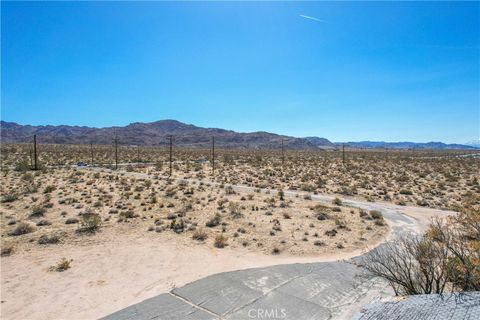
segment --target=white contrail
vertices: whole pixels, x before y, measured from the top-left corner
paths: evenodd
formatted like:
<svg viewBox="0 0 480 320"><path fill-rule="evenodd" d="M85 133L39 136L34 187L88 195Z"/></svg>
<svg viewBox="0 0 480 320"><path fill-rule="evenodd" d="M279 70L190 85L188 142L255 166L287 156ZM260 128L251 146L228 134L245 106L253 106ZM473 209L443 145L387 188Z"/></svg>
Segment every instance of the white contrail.
<svg viewBox="0 0 480 320"><path fill-rule="evenodd" d="M325 20L319 19L311 16L303 15L299 15L300 17L312 20L319 22L326 22Z"/></svg>

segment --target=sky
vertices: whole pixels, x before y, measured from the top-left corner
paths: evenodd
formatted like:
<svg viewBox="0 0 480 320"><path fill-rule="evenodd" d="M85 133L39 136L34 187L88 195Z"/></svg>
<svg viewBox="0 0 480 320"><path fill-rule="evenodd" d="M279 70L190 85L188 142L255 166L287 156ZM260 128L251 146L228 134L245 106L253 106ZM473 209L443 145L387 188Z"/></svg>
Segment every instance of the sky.
<svg viewBox="0 0 480 320"><path fill-rule="evenodd" d="M187 2L9 2L1 1L1 119L22 124L43 125L80 125L100 127L173 119L203 127L217 127L244 132L265 131L295 136L320 136L335 141L357 141L366 140L463 143L480 137L480 2L451 3L446 2Z"/></svg>

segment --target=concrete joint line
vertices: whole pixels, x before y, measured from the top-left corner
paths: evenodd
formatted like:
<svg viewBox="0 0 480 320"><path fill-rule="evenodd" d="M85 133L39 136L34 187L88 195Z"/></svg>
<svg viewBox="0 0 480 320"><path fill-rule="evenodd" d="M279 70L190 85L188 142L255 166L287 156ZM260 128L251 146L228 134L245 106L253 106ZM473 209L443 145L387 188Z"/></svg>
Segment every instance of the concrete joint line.
<svg viewBox="0 0 480 320"><path fill-rule="evenodd" d="M176 294L172 291L171 291L168 293L175 297L192 306L208 313L216 317L217 317L218 320L222 320L223 318L219 315L208 309L201 306L199 306L185 298L181 296Z"/></svg>

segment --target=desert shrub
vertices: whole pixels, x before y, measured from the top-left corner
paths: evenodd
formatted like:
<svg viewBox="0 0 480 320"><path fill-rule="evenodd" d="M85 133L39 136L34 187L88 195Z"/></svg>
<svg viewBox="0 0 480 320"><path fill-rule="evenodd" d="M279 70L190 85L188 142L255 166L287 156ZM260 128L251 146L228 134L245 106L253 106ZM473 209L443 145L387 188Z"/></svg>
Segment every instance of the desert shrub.
<svg viewBox="0 0 480 320"><path fill-rule="evenodd" d="M203 241L207 239L207 233L202 229L198 229L193 233L192 238L193 239L199 241Z"/></svg>
<svg viewBox="0 0 480 320"><path fill-rule="evenodd" d="M371 275L378 276L387 280L397 294L419 294L442 293L448 288L454 291L480 291L480 210L474 206L464 208L458 215L445 220L435 219L422 237L406 237L394 242L389 242L365 255L361 264Z"/></svg>
<svg viewBox="0 0 480 320"><path fill-rule="evenodd" d="M403 195L413 195L413 192L409 190L405 189L401 189L399 193Z"/></svg>
<svg viewBox="0 0 480 320"><path fill-rule="evenodd" d="M46 209L42 206L37 205L33 207L31 211L30 217L43 217L46 211Z"/></svg>
<svg viewBox="0 0 480 320"><path fill-rule="evenodd" d="M97 201L93 204L93 208L94 207L98 208L103 206L103 203L101 201Z"/></svg>
<svg viewBox="0 0 480 320"><path fill-rule="evenodd" d="M272 254L275 255L281 254L279 253L281 252L280 249L278 247L274 247L272 250Z"/></svg>
<svg viewBox="0 0 480 320"><path fill-rule="evenodd" d="M341 229L345 229L347 226L345 221L341 219L335 219L335 224L337 228Z"/></svg>
<svg viewBox="0 0 480 320"><path fill-rule="evenodd" d="M330 217L328 213L324 212L320 212L316 214L316 217L317 219L323 221L321 220L326 220L330 219Z"/></svg>
<svg viewBox="0 0 480 320"><path fill-rule="evenodd" d="M1 256L10 256L14 251L14 247L11 245L4 245L3 247L2 245L1 252Z"/></svg>
<svg viewBox="0 0 480 320"><path fill-rule="evenodd" d="M372 218L376 220L383 220L383 215L380 211L376 210L371 210L369 213L371 217Z"/></svg>
<svg viewBox="0 0 480 320"><path fill-rule="evenodd" d="M72 259L68 260L66 258L62 258L55 266L51 266L48 270L53 271L62 272L67 270L72 267L71 266Z"/></svg>
<svg viewBox="0 0 480 320"><path fill-rule="evenodd" d="M315 246L324 246L326 245L324 241L319 240L315 240L314 243Z"/></svg>
<svg viewBox="0 0 480 320"><path fill-rule="evenodd" d="M34 178L34 176L30 173L26 172L22 174L21 179L22 181L29 182L33 182Z"/></svg>
<svg viewBox="0 0 480 320"><path fill-rule="evenodd" d="M161 161L157 161L155 164L155 170L160 171L162 171L163 167L163 162Z"/></svg>
<svg viewBox="0 0 480 320"><path fill-rule="evenodd" d="M325 235L333 237L334 235L335 237L338 232L334 229L330 230L325 231Z"/></svg>
<svg viewBox="0 0 480 320"><path fill-rule="evenodd" d="M225 187L225 192L227 195L231 195L236 194L232 186L230 185L229 185Z"/></svg>
<svg viewBox="0 0 480 320"><path fill-rule="evenodd" d="M246 229L241 227L240 226L237 230L237 232L242 233L240 234L245 234L246 233Z"/></svg>
<svg viewBox="0 0 480 320"><path fill-rule="evenodd" d="M43 219L39 221L39 223L38 221L36 225L39 226L46 226L51 225L51 222L47 220Z"/></svg>
<svg viewBox="0 0 480 320"><path fill-rule="evenodd" d="M39 238L38 243L39 244L43 245L48 244L54 244L58 243L60 239L59 238L57 235L47 236L49 235L43 235Z"/></svg>
<svg viewBox="0 0 480 320"><path fill-rule="evenodd" d="M332 204L333 204L337 206L342 206L343 203L342 200L337 197L333 200L332 199Z"/></svg>
<svg viewBox="0 0 480 320"><path fill-rule="evenodd" d="M243 215L241 212L241 207L239 203L235 202L230 202L228 208L232 217L235 219L243 217Z"/></svg>
<svg viewBox="0 0 480 320"><path fill-rule="evenodd" d="M135 215L133 211L131 210L125 210L127 211L123 211L119 214L119 218L118 221L128 221L128 219L130 219L134 218Z"/></svg>
<svg viewBox="0 0 480 320"><path fill-rule="evenodd" d="M18 172L24 172L29 170L30 168L29 164L25 161L21 161L16 164L14 170Z"/></svg>
<svg viewBox="0 0 480 320"><path fill-rule="evenodd" d="M480 291L480 211L477 204L477 208L465 208L457 215L450 218L446 221L438 219L434 220L425 237L434 241L436 244L448 250L448 263L447 276L454 289L461 291Z"/></svg>
<svg viewBox="0 0 480 320"><path fill-rule="evenodd" d="M168 188L165 192L165 196L167 197L171 197L176 196L174 195L178 192L177 191L175 188L172 187Z"/></svg>
<svg viewBox="0 0 480 320"><path fill-rule="evenodd" d="M46 186L46 189L45 187L44 192L45 194L53 192L55 189L56 191L56 187L52 185L48 185L50 186Z"/></svg>
<svg viewBox="0 0 480 320"><path fill-rule="evenodd" d="M217 201L218 208L221 209L225 206L224 205L228 202L228 199L224 198L221 198L221 199Z"/></svg>
<svg viewBox="0 0 480 320"><path fill-rule="evenodd" d="M227 244L227 242L228 238L221 234L215 237L214 246L217 248L224 248Z"/></svg>
<svg viewBox="0 0 480 320"><path fill-rule="evenodd" d="M25 222L20 222L17 226L13 231L8 234L12 236L17 236L26 234L31 233L35 231L35 228L29 224Z"/></svg>
<svg viewBox="0 0 480 320"><path fill-rule="evenodd" d="M5 195L1 197L1 203L8 203L16 201L18 199L18 195L14 193L10 193Z"/></svg>
<svg viewBox="0 0 480 320"><path fill-rule="evenodd" d="M217 212L217 214L206 222L206 226L209 227L214 227L219 225L221 221L221 217Z"/></svg>
<svg viewBox="0 0 480 320"><path fill-rule="evenodd" d="M74 224L79 223L79 220L76 218L71 217L73 218L68 218L65 222L65 224Z"/></svg>
<svg viewBox="0 0 480 320"><path fill-rule="evenodd" d="M100 228L101 224L101 218L99 214L92 212L86 212L81 215L81 228L79 228L78 232L94 233Z"/></svg>
<svg viewBox="0 0 480 320"><path fill-rule="evenodd" d="M369 252L362 260L360 264L372 275L386 279L394 290L396 294L408 295L425 293L426 294L443 292L447 283L445 268L447 260L447 251L436 245L432 241L418 237L411 236L403 238L394 242L389 242Z"/></svg>
<svg viewBox="0 0 480 320"><path fill-rule="evenodd" d="M429 206L429 204L426 200L422 199L418 199L416 202L417 205L420 206L425 207Z"/></svg>
<svg viewBox="0 0 480 320"><path fill-rule="evenodd" d="M175 219L171 221L170 228L171 229L176 233L182 233L186 227L186 225L183 219L179 219L178 221Z"/></svg>

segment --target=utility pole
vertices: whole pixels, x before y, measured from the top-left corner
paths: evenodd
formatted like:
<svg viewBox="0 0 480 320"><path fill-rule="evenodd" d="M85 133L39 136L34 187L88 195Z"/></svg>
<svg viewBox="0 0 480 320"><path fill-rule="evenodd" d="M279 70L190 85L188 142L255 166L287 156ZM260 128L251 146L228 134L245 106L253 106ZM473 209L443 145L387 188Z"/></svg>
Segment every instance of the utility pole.
<svg viewBox="0 0 480 320"><path fill-rule="evenodd" d="M282 139L281 142L282 158L282 168L284 165L285 158L284 155L284 139Z"/></svg>
<svg viewBox="0 0 480 320"><path fill-rule="evenodd" d="M212 137L212 176L214 176L215 170L215 139L213 135Z"/></svg>
<svg viewBox="0 0 480 320"><path fill-rule="evenodd" d="M34 135L34 170L38 170L37 159L37 148L36 135Z"/></svg>
<svg viewBox="0 0 480 320"><path fill-rule="evenodd" d="M117 171L118 167L118 141L116 133L115 136L115 141L114 139L115 143L115 168Z"/></svg>
<svg viewBox="0 0 480 320"><path fill-rule="evenodd" d="M345 144L342 144L342 160L344 164L345 162Z"/></svg>
<svg viewBox="0 0 480 320"><path fill-rule="evenodd" d="M94 164L94 157L93 148L93 144L91 141L90 145L91 157L91 166L95 165Z"/></svg>
<svg viewBox="0 0 480 320"><path fill-rule="evenodd" d="M173 155L172 156L173 148L173 135L169 135L169 160L170 164L169 169L169 175L171 178L172 174L172 171Z"/></svg>

